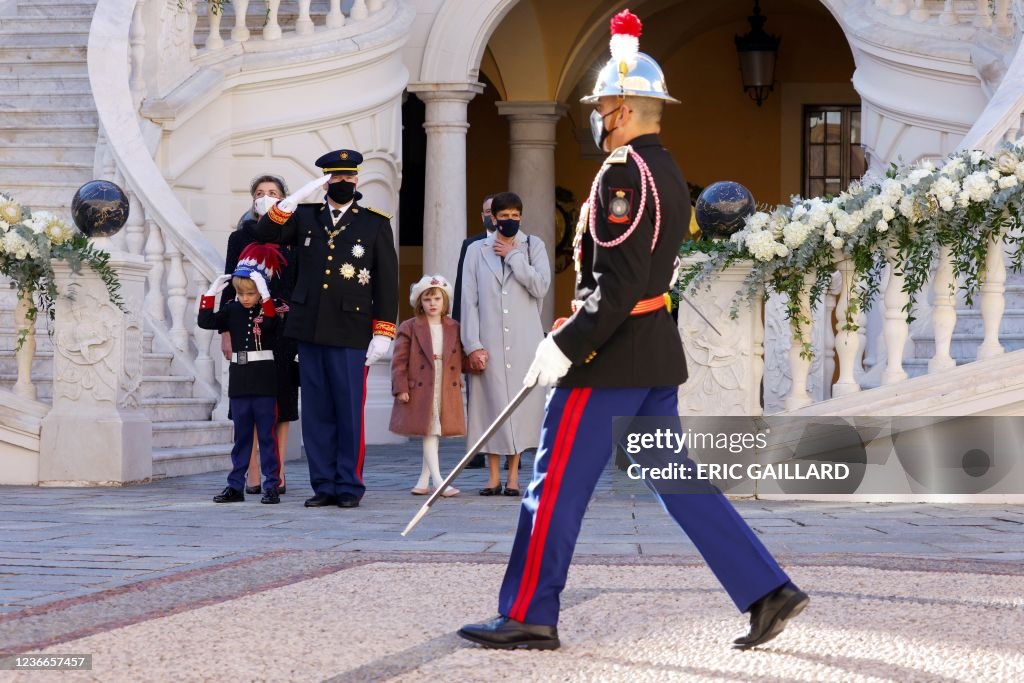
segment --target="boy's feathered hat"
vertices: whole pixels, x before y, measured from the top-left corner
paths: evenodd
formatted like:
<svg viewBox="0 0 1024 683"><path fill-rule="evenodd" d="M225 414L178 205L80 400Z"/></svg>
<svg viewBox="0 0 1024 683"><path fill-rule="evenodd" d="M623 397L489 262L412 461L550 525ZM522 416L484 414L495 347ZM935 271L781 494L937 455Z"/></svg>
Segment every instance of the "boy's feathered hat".
<svg viewBox="0 0 1024 683"><path fill-rule="evenodd" d="M592 94L583 98L581 102L591 104L596 103L601 96L617 96L650 97L673 103L680 102L669 95L662 69L654 59L639 51L639 41L642 31L642 24L639 18L627 9L612 17L610 46L611 58L601 70L596 80Z"/></svg>
<svg viewBox="0 0 1024 683"><path fill-rule="evenodd" d="M268 283L271 279L280 275L283 268L287 263L277 244L252 243L245 247L241 253L233 275L237 277L249 278L253 271L259 272Z"/></svg>
<svg viewBox="0 0 1024 683"><path fill-rule="evenodd" d="M442 289L447 295L450 306L453 299L454 292L452 285L441 275L425 275L417 282L411 286L410 299L410 304L414 309L417 307L420 296L426 291L436 287Z"/></svg>

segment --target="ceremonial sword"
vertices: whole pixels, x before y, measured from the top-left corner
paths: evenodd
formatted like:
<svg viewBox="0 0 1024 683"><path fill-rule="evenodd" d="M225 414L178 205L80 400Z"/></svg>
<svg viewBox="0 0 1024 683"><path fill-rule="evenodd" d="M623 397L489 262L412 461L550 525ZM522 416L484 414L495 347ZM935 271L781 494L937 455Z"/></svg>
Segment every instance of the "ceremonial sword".
<svg viewBox="0 0 1024 683"><path fill-rule="evenodd" d="M480 450L487 441L491 438L534 388L536 383L522 386L518 393L483 434L444 480L431 495L401 533L404 538L422 519L448 486L454 481L471 460Z"/></svg>

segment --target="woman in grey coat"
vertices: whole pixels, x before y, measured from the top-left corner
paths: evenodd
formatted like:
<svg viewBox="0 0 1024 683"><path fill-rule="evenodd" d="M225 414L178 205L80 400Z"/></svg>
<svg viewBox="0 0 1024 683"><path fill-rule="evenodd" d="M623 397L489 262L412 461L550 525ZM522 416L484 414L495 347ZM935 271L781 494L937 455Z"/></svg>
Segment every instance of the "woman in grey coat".
<svg viewBox="0 0 1024 683"><path fill-rule="evenodd" d="M519 391L537 346L544 336L541 314L543 299L550 285L551 271L544 243L536 237L519 231L522 202L514 193L507 192L494 196L491 209L498 229L483 239L470 245L466 254L463 272L461 338L473 374L469 374L468 443L474 443ZM502 494L499 466L501 453L509 455L508 479L504 491L505 495L518 496L518 466L521 452L538 446L544 407L544 393L532 392L502 427L481 449L488 454L489 480L481 495Z"/></svg>

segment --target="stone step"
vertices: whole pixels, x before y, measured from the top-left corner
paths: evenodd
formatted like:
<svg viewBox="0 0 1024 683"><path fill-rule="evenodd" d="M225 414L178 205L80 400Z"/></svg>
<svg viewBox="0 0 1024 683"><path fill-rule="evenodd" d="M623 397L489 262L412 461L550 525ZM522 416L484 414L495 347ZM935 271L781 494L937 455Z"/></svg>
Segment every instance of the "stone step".
<svg viewBox="0 0 1024 683"><path fill-rule="evenodd" d="M96 109L91 93L69 93L41 90L37 92L21 92L4 94L0 100L0 113L10 110L30 110L34 109L44 111L83 110Z"/></svg>
<svg viewBox="0 0 1024 683"><path fill-rule="evenodd" d="M25 18L65 18L69 17L78 18L91 18L95 10L96 1L82 2L74 2L65 0L65 2L44 4L18 3L18 16Z"/></svg>
<svg viewBox="0 0 1024 683"><path fill-rule="evenodd" d="M68 183L60 185L50 184L30 183L26 185L12 181L5 183L5 191L14 194L19 200L26 199L24 203L34 209L45 209L63 215L66 219L70 219L69 209L71 201L77 189L84 183L91 179L91 173L88 178L80 177L75 174L69 174ZM72 179L70 175L76 175Z"/></svg>
<svg viewBox="0 0 1024 683"><path fill-rule="evenodd" d="M93 106L78 106L59 109L23 108L10 108L0 105L0 115L3 119L5 127L12 127L22 124L30 124L36 126L46 125L58 128L68 125L85 125L98 126L98 114Z"/></svg>
<svg viewBox="0 0 1024 683"><path fill-rule="evenodd" d="M28 123L10 124L0 115L0 145L5 146L16 143L27 144L41 143L56 146L67 144L90 144L95 145L98 134L98 126L87 124L65 125L58 127Z"/></svg>
<svg viewBox="0 0 1024 683"><path fill-rule="evenodd" d="M20 200L21 193L13 189L19 185L33 185L38 181L52 180L56 177L66 177L74 183L78 179L77 187L91 179L93 174L93 163L80 163L58 162L54 161L47 165L34 167L22 166L8 166L0 165L0 187L9 188ZM68 199L69 203L74 194L73 190Z"/></svg>
<svg viewBox="0 0 1024 683"><path fill-rule="evenodd" d="M140 407L154 423L174 421L209 421L212 412L216 404L215 401L202 398L186 397L188 398L149 398L140 400Z"/></svg>
<svg viewBox="0 0 1024 683"><path fill-rule="evenodd" d="M41 33L46 33L53 30L54 26L51 18L16 16L14 17L0 17L0 31L7 32L19 32L24 34ZM60 24L61 30L72 33L77 32L89 33L92 19L92 12L88 16L77 17L71 16L62 18Z"/></svg>
<svg viewBox="0 0 1024 683"><path fill-rule="evenodd" d="M43 92L52 93L76 93L87 94L91 93L91 86L87 73L78 74L60 74L36 75L30 78L24 75L10 74L0 74L0 94L19 93L31 94Z"/></svg>
<svg viewBox="0 0 1024 683"><path fill-rule="evenodd" d="M6 27L0 24L0 46L19 49L45 47L51 48L60 47L86 47L88 40L88 25L82 31L71 31L61 20L56 26L51 24L51 32L36 32L26 31L19 27Z"/></svg>
<svg viewBox="0 0 1024 683"><path fill-rule="evenodd" d="M983 334L968 334L954 333L950 347L950 355L959 362L967 362L975 360L978 347L984 339ZM922 338L914 341L914 356L918 359L929 359L933 357L935 349L935 340ZM1000 334L1000 343L1007 352L1024 348L1024 334Z"/></svg>
<svg viewBox="0 0 1024 683"><path fill-rule="evenodd" d="M5 41L0 44L0 71L3 67L16 66L19 71L32 72L40 65L78 64L82 69L86 69L86 45L72 46L12 46Z"/></svg>
<svg viewBox="0 0 1024 683"><path fill-rule="evenodd" d="M153 448L188 448L213 445L220 446L233 443L233 422L225 420L219 421L191 421L161 422L153 424Z"/></svg>
<svg viewBox="0 0 1024 683"><path fill-rule="evenodd" d="M143 370L144 376L164 376L170 374L172 361L174 357L172 353L149 352L143 354ZM32 366L32 375L47 378L52 377L53 352L51 348L44 351L37 350L34 356ZM0 374L17 374L17 362L14 350L2 350L0 354Z"/></svg>
<svg viewBox="0 0 1024 683"><path fill-rule="evenodd" d="M27 79L39 78L44 79L71 76L87 76L87 65L85 61L76 59L66 60L38 60L31 62L19 61L16 56L13 60L7 60L0 58L0 76L5 76Z"/></svg>
<svg viewBox="0 0 1024 683"><path fill-rule="evenodd" d="M87 143L78 143L71 145L47 145L43 143L12 143L4 146L1 165L5 166L40 167L53 168L52 163L59 162L72 164L76 167L86 167L91 170L93 166L95 154L95 145ZM39 207L32 203L34 209Z"/></svg>
<svg viewBox="0 0 1024 683"><path fill-rule="evenodd" d="M164 376L144 376L141 391L141 398L183 398L192 397L192 391L195 377L189 376L176 376L166 375Z"/></svg>
<svg viewBox="0 0 1024 683"><path fill-rule="evenodd" d="M154 449L153 456L153 478L175 477L221 470L231 470L230 454L231 448L231 443L226 443L222 445L207 445L184 448L180 447Z"/></svg>

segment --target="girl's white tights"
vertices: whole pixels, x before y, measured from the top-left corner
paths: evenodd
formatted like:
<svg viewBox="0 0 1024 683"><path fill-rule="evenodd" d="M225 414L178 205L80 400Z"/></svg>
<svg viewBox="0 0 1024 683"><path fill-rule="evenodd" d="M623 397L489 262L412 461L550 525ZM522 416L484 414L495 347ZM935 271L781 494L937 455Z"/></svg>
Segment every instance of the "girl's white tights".
<svg viewBox="0 0 1024 683"><path fill-rule="evenodd" d="M428 435L423 438L423 463L420 476L415 488L423 489L428 487L431 476L434 481L434 488L439 487L443 480L439 467L439 436L435 435Z"/></svg>

